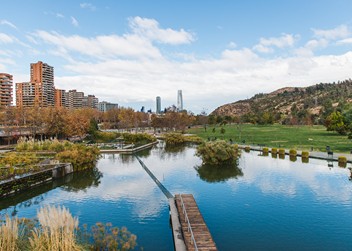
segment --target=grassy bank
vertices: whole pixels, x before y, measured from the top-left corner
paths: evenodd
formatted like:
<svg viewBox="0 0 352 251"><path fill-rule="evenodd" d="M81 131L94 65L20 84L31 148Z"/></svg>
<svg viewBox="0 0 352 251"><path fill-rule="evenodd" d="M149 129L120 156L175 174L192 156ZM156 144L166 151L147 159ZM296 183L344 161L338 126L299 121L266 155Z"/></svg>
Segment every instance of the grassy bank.
<svg viewBox="0 0 352 251"><path fill-rule="evenodd" d="M242 144L263 145L270 147L279 147L291 149L292 148L302 150L311 150L312 147L314 151L326 151L326 146L330 146L332 151L337 152L350 152L352 149L352 141L347 138L347 136L342 136L334 132L328 132L324 126L295 126L273 125L262 125L242 124L241 129L236 125L224 125L225 132L221 134L221 127L217 126L208 126L206 132L203 127L189 129L187 133L192 133L199 136L205 140L217 138L218 139L231 140L234 142ZM215 132L213 132L213 128L215 128Z"/></svg>

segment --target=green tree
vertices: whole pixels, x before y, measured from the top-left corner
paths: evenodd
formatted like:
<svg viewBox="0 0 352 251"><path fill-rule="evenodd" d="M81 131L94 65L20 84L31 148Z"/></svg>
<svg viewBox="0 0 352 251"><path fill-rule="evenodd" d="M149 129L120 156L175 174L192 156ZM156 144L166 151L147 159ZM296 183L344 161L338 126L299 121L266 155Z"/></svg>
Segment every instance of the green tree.
<svg viewBox="0 0 352 251"><path fill-rule="evenodd" d="M326 118L325 122L325 126L326 126L328 131L335 131L342 135L345 135L347 131L347 126L345 123L345 119L343 115L339 112L333 112Z"/></svg>

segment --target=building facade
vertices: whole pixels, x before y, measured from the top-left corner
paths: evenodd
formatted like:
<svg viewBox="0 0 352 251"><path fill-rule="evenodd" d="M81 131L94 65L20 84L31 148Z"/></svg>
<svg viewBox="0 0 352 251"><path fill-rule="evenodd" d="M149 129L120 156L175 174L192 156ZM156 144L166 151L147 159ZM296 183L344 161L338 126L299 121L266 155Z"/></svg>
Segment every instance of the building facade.
<svg viewBox="0 0 352 251"><path fill-rule="evenodd" d="M47 64L40 61L36 62L38 63L31 63L30 66L30 81L31 83L35 83L37 85L36 89L37 88L41 90L37 94L41 96L35 98L39 101L39 106L43 107L54 106L55 103L54 98L55 94L54 79L54 68L51 66Z"/></svg>
<svg viewBox="0 0 352 251"><path fill-rule="evenodd" d="M83 92L79 92L76 90L69 90L67 94L67 108L71 109L75 109L82 108L83 106L84 93Z"/></svg>
<svg viewBox="0 0 352 251"><path fill-rule="evenodd" d="M182 111L183 109L183 101L182 90L178 90L177 99L177 109L178 111Z"/></svg>
<svg viewBox="0 0 352 251"><path fill-rule="evenodd" d="M67 95L65 90L61 89L55 89L55 94L54 98L55 102L55 107L67 107Z"/></svg>
<svg viewBox="0 0 352 251"><path fill-rule="evenodd" d="M118 109L118 104L114 103L110 103L105 101L101 101L103 102L99 102L98 105L98 110L102 112L106 112L113 109Z"/></svg>
<svg viewBox="0 0 352 251"><path fill-rule="evenodd" d="M99 100L93 95L87 95L89 96L84 96L83 99L83 107L85 107L97 109L98 107Z"/></svg>
<svg viewBox="0 0 352 251"><path fill-rule="evenodd" d="M162 97L158 96L156 98L156 114L160 114L161 112L161 98Z"/></svg>
<svg viewBox="0 0 352 251"><path fill-rule="evenodd" d="M5 73L0 73L0 107L4 107L11 106L12 104L13 99L12 95L13 89L13 76L9 74Z"/></svg>

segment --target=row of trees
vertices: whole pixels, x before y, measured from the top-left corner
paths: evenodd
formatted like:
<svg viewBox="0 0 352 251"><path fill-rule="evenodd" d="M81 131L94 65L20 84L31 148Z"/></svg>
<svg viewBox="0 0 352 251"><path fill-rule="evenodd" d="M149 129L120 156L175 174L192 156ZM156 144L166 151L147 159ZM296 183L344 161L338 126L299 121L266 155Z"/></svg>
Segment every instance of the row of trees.
<svg viewBox="0 0 352 251"><path fill-rule="evenodd" d="M197 117L185 112L168 112L160 116L158 115L134 111L132 108L119 108L110 110L106 112L99 112L98 110L88 108L71 110L71 109L49 107L45 108L41 107L22 108L14 107L9 107L0 111L0 125L5 134L15 138L27 134L35 138L42 137L49 137L64 138L76 136L82 137L87 134L91 134L98 129L98 124L100 124L102 129L134 129L152 127L156 130L161 130L166 131L175 129L184 131L189 126L196 122Z"/></svg>

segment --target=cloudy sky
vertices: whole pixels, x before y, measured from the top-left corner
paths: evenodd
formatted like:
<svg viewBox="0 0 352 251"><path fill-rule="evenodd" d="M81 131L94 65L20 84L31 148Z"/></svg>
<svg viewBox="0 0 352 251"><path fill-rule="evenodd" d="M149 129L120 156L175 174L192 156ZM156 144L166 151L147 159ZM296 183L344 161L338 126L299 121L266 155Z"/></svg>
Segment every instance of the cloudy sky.
<svg viewBox="0 0 352 251"><path fill-rule="evenodd" d="M322 82L331 82L351 78L352 72L352 0L298 0L292 1L266 0L237 1L223 0L180 0L176 1L154 0L89 1L15 0L8 1L0 0L0 72L12 73L15 82L29 81L29 64L40 60L55 67L55 87L62 89L75 89L96 95L100 99L139 109L142 105L155 111L155 98L160 95L163 107L176 104L177 89L182 89L185 109L198 113L204 110L209 113L219 105L251 97L257 93L267 93L286 86L306 86Z"/></svg>

